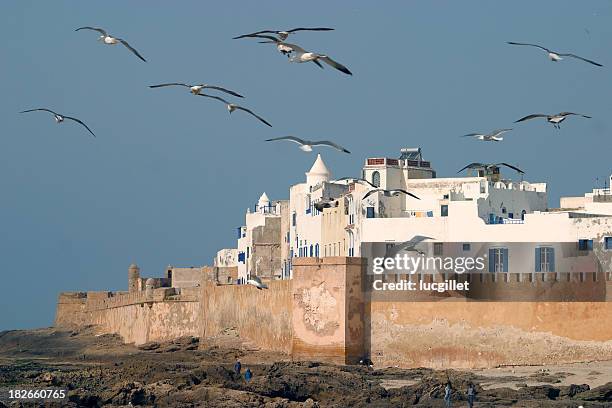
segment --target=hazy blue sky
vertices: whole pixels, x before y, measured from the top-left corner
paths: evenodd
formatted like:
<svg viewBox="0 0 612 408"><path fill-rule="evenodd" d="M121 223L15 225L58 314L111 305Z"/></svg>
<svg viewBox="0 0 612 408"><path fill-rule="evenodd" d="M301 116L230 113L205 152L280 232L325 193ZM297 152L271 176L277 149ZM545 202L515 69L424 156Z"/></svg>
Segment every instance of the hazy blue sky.
<svg viewBox="0 0 612 408"><path fill-rule="evenodd" d="M0 330L51 325L58 292L68 290L125 290L129 263L138 262L144 275L159 276L167 264L190 266L208 264L218 248L235 246L235 227L242 225L245 211L265 189L271 199L287 198L289 185L301 181L316 155L303 153L290 143L264 144L266 138L292 134L306 138L333 138L353 152L352 156L324 150L324 158L335 176L359 175L365 156L398 156L400 147L421 146L441 177L453 175L471 161L508 161L525 169L527 180L549 182L549 206L557 206L560 195L580 195L610 174L612 143L609 124L612 86L612 4L608 1L460 1L344 2L319 1L297 2L142 2L16 1L0 3L0 128L0 259L3 269L0 302ZM332 26L337 31L326 33L300 33L290 40L308 49L327 53L353 70L353 77L309 64L291 64L271 46L230 37L264 28L290 28L296 26ZM167 81L204 82L225 86L245 94L243 103L272 122L270 129L242 112L229 116L222 104L175 89L150 90L147 85ZM534 42L596 60L607 66L601 69L573 59L554 64L536 49L508 46L505 41ZM96 32L73 32L82 25L99 26L126 39L150 61L145 64L121 46L109 47L96 42ZM593 115L594 119L569 118L558 132L542 120L513 125L513 121L532 112L553 113L569 110ZM18 114L20 110L43 106L83 119L99 136L95 140L74 122L57 126L46 113ZM464 133L514 126L504 143L483 143L458 137Z"/></svg>

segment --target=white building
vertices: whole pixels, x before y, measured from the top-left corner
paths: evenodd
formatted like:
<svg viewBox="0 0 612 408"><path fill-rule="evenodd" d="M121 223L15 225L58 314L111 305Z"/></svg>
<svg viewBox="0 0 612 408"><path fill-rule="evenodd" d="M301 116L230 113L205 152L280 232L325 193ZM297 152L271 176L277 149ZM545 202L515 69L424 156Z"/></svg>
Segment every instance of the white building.
<svg viewBox="0 0 612 408"><path fill-rule="evenodd" d="M303 182L293 185L283 211L263 194L254 212L247 211L246 225L240 229L238 244L239 277L255 274L272 278L290 277L291 259L297 257L361 256L361 244L379 242L405 242L415 235L430 236L442 252L442 243L464 243L463 248L469 252L470 243L493 243L497 261L490 266L490 271L507 272L526 272L526 267L538 271L555 271L553 243L576 243L576 248L585 251L608 251L608 268L612 270L612 196L609 188L595 190L582 197L562 198L562 209L548 209L546 184L511 180L496 167L479 170L474 175L469 169L467 177L438 178L430 162L423 160L421 149L402 149L399 159L382 157L366 159L361 174L364 179L383 189L404 189L416 195L419 199L404 194L392 195L377 191L364 199L364 195L374 188L362 182L331 180L331 173L319 154ZM285 253L268 252L268 257L252 257L253 249L257 244L253 237L259 227L268 233L257 232L261 244L278 244L287 249ZM512 243L537 242L534 252L511 255ZM314 205L321 202L329 204L320 212ZM272 265L262 274L261 263ZM280 228L281 219L286 223Z"/></svg>

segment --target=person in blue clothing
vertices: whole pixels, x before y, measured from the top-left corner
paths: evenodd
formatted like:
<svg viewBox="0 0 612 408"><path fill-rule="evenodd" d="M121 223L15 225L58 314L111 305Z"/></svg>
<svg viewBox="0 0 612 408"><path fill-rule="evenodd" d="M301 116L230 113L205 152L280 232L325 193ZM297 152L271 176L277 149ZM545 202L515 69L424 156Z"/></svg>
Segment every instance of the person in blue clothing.
<svg viewBox="0 0 612 408"><path fill-rule="evenodd" d="M241 372L241 363L239 359L237 359L235 364L234 365L234 370L237 376L240 376Z"/></svg>
<svg viewBox="0 0 612 408"><path fill-rule="evenodd" d="M451 397L452 387L450 381L446 384L444 398L445 403L445 407L450 408L451 406Z"/></svg>
<svg viewBox="0 0 612 408"><path fill-rule="evenodd" d="M248 383L252 379L253 375L250 369L251 368L247 368L245 372L245 379Z"/></svg>
<svg viewBox="0 0 612 408"><path fill-rule="evenodd" d="M467 389L467 399L469 408L472 408L474 403L475 397L475 388L474 384L470 382Z"/></svg>

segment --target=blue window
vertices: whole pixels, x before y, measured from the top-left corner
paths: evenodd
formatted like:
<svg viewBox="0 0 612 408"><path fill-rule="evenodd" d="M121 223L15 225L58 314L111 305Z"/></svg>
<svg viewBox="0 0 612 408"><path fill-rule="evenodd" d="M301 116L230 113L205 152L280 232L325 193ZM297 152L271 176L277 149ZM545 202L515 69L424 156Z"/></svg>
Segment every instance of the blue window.
<svg viewBox="0 0 612 408"><path fill-rule="evenodd" d="M237 230L237 237L240 238L242 237L242 227L238 227Z"/></svg>
<svg viewBox="0 0 612 408"><path fill-rule="evenodd" d="M471 244L469 243L463 243L462 247L463 249L463 251L470 251L471 249Z"/></svg>
<svg viewBox="0 0 612 408"><path fill-rule="evenodd" d="M593 240L591 239L580 239L578 242L578 249L582 251L589 251L593 250Z"/></svg>
<svg viewBox="0 0 612 408"><path fill-rule="evenodd" d="M296 226L296 221L297 215L294 211L294 213L292 213L292 226Z"/></svg>
<svg viewBox="0 0 612 408"><path fill-rule="evenodd" d="M246 254L246 258L249 258L250 254L250 247L245 248L247 249Z"/></svg>
<svg viewBox="0 0 612 408"><path fill-rule="evenodd" d="M489 215L489 224L495 224L496 218L495 214L491 213Z"/></svg>
<svg viewBox="0 0 612 408"><path fill-rule="evenodd" d="M514 214L513 213L509 213L508 216L508 218L513 219L514 218Z"/></svg>
<svg viewBox="0 0 612 408"><path fill-rule="evenodd" d="M318 242L315 246L315 256L318 257L319 257L319 246Z"/></svg>
<svg viewBox="0 0 612 408"><path fill-rule="evenodd" d="M489 272L508 272L508 248L489 248Z"/></svg>
<svg viewBox="0 0 612 408"><path fill-rule="evenodd" d="M535 249L535 272L555 272L555 257L554 248L550 247L539 247Z"/></svg>
<svg viewBox="0 0 612 408"><path fill-rule="evenodd" d="M366 212L366 218L374 218L375 216L374 207L367 207Z"/></svg>
<svg viewBox="0 0 612 408"><path fill-rule="evenodd" d="M447 217L448 215L448 205L441 205L441 216L443 217Z"/></svg>
<svg viewBox="0 0 612 408"><path fill-rule="evenodd" d="M245 253L241 251L241 252L238 253L238 262L244 263L245 261Z"/></svg>
<svg viewBox="0 0 612 408"><path fill-rule="evenodd" d="M314 248L312 244L311 243L309 250L310 248L309 252L309 256L312 257L314 256Z"/></svg>
<svg viewBox="0 0 612 408"><path fill-rule="evenodd" d="M605 237L604 240L604 248L607 250L612 250L612 237Z"/></svg>

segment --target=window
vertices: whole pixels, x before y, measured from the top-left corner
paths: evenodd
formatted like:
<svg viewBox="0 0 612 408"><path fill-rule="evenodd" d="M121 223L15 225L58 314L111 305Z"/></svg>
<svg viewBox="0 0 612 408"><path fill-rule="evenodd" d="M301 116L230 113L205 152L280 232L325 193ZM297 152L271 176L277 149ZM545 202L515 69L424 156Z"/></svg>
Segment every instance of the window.
<svg viewBox="0 0 612 408"><path fill-rule="evenodd" d="M508 272L508 248L489 248L489 272Z"/></svg>
<svg viewBox="0 0 612 408"><path fill-rule="evenodd" d="M374 207L367 207L366 212L366 218L374 218L375 216Z"/></svg>
<svg viewBox="0 0 612 408"><path fill-rule="evenodd" d="M463 243L463 246L462 244L463 251L470 251L471 249L471 244L467 243Z"/></svg>
<svg viewBox="0 0 612 408"><path fill-rule="evenodd" d="M309 250L309 256L312 257L314 256L314 248L312 244L311 243Z"/></svg>
<svg viewBox="0 0 612 408"><path fill-rule="evenodd" d="M294 211L292 214L292 226L296 227L296 221L297 215Z"/></svg>
<svg viewBox="0 0 612 408"><path fill-rule="evenodd" d="M441 205L441 216L443 217L447 217L448 215L448 205Z"/></svg>
<svg viewBox="0 0 612 408"><path fill-rule="evenodd" d="M377 187L380 187L380 174L378 171L374 171L372 174L372 184Z"/></svg>
<svg viewBox="0 0 612 408"><path fill-rule="evenodd" d="M495 224L496 218L495 214L491 213L489 213L489 224Z"/></svg>
<svg viewBox="0 0 612 408"><path fill-rule="evenodd" d="M506 207L502 207L502 214L506 214L507 212L507 211Z"/></svg>
<svg viewBox="0 0 612 408"><path fill-rule="evenodd" d="M318 242L315 246L315 256L318 257L319 257L319 246Z"/></svg>
<svg viewBox="0 0 612 408"><path fill-rule="evenodd" d="M482 180L480 183L480 193L482 194L486 193L486 189L487 185L486 181Z"/></svg>
<svg viewBox="0 0 612 408"><path fill-rule="evenodd" d="M526 211L526 210L522 210L521 215L521 220L523 220L524 222Z"/></svg>
<svg viewBox="0 0 612 408"><path fill-rule="evenodd" d="M241 251L241 252L238 253L238 262L244 263L245 261L245 253Z"/></svg>
<svg viewBox="0 0 612 408"><path fill-rule="evenodd" d="M434 248L434 256L442 256L443 254L443 243L437 242L435 242L434 245L433 250Z"/></svg>
<svg viewBox="0 0 612 408"><path fill-rule="evenodd" d="M250 247L247 247L246 250L246 258L249 258L250 254Z"/></svg>
<svg viewBox="0 0 612 408"><path fill-rule="evenodd" d="M604 237L604 249L608 250L612 250L612 237Z"/></svg>
<svg viewBox="0 0 612 408"><path fill-rule="evenodd" d="M535 272L555 272L554 248L548 247L539 247L535 249Z"/></svg>
<svg viewBox="0 0 612 408"><path fill-rule="evenodd" d="M514 214L512 212L508 214L508 218L513 219L514 218Z"/></svg>
<svg viewBox="0 0 612 408"><path fill-rule="evenodd" d="M578 249L581 251L592 251L593 249L593 240L591 239L580 239L578 242Z"/></svg>

